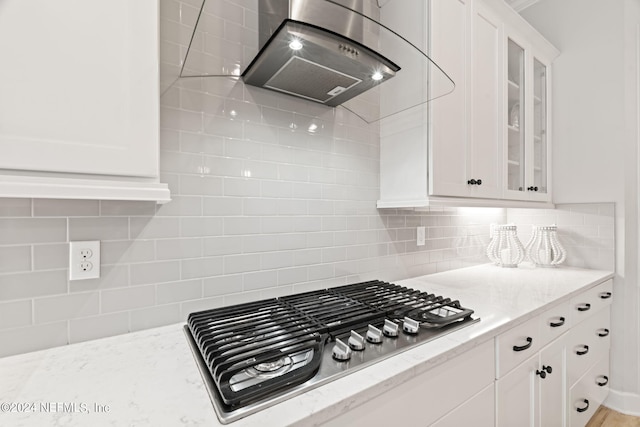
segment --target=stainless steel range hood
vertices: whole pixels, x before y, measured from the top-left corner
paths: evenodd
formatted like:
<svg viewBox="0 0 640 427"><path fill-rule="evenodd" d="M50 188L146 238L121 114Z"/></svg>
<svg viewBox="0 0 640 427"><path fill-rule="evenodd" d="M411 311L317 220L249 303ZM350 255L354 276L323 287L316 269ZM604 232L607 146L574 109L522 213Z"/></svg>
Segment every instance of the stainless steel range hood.
<svg viewBox="0 0 640 427"><path fill-rule="evenodd" d="M424 52L384 24L386 9L380 8L377 0L248 0L230 10L230 3L223 0L204 0L181 73L181 77L206 76L229 76L240 78L247 84L299 97L331 107L342 105L369 123L436 98L453 90L453 82ZM397 2L397 7L405 6Z"/></svg>

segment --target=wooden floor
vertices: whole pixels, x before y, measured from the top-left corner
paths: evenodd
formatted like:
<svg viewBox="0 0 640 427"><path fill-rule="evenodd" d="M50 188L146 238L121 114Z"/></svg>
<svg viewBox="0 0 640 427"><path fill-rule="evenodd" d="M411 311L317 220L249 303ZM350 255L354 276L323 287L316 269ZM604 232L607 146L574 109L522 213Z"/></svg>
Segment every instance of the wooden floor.
<svg viewBox="0 0 640 427"><path fill-rule="evenodd" d="M640 417L625 415L608 408L604 406L600 406L586 426L587 427L640 427Z"/></svg>

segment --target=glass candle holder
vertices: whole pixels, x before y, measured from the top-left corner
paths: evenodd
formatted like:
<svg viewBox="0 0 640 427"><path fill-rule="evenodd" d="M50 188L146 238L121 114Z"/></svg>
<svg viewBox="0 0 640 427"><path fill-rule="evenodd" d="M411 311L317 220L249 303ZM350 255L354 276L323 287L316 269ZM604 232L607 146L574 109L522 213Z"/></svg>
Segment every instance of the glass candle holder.
<svg viewBox="0 0 640 427"><path fill-rule="evenodd" d="M496 225L493 228L493 236L487 248L486 256L496 265L503 267L514 268L524 260L525 252L524 248L517 236L517 226L512 224Z"/></svg>

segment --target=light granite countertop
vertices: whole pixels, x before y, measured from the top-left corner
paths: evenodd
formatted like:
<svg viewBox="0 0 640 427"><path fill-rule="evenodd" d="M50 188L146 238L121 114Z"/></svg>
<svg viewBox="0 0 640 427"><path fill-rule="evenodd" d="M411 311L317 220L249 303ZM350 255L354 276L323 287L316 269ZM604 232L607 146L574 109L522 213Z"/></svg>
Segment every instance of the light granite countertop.
<svg viewBox="0 0 640 427"><path fill-rule="evenodd" d="M0 426L215 426L219 424L183 332L182 323L159 328L0 359ZM318 425L398 385L420 373L432 368L492 338L498 334L585 290L613 276L613 272L572 268L543 269L524 266L514 269L503 269L488 264L398 281L394 283L459 299L463 305L474 309L481 321L387 359L342 378L232 423L234 427L256 426L269 427Z"/></svg>

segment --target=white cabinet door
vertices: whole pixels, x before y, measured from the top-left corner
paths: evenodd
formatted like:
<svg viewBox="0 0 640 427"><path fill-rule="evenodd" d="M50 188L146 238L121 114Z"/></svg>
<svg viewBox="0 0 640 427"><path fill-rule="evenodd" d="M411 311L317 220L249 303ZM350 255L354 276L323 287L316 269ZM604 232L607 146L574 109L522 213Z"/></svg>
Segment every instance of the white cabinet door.
<svg viewBox="0 0 640 427"><path fill-rule="evenodd" d="M471 126L471 132L469 141L471 145L469 163L472 169L468 174L469 180L474 179L482 184L468 185L471 197L501 198L502 193L502 174L499 166L502 160L502 148L503 144L501 118L502 107L500 66L502 60L500 52L501 48L501 26L499 17L481 2L475 2L472 15L472 25L473 31L472 44L471 87L472 91Z"/></svg>
<svg viewBox="0 0 640 427"><path fill-rule="evenodd" d="M502 191L501 171L499 167L502 156L502 135L500 123L501 93L500 75L501 45L499 17L479 1L459 0L452 1L432 0L431 5L431 20L432 32L431 51L433 59L450 75L456 85L454 92L442 98L431 101L430 168L430 195L488 198L500 198Z"/></svg>
<svg viewBox="0 0 640 427"><path fill-rule="evenodd" d="M158 7L156 0L3 0L0 9L0 55L3 59L0 71L0 169L146 177L158 177L159 112Z"/></svg>
<svg viewBox="0 0 640 427"><path fill-rule="evenodd" d="M564 426L565 414L565 405L566 394L564 377L565 377L564 355L565 349L565 342L564 338L560 338L540 351L540 363L539 372L545 371L545 378L541 378L539 373L540 393L539 402L540 426L545 427L560 427Z"/></svg>
<svg viewBox="0 0 640 427"><path fill-rule="evenodd" d="M539 368L539 356L537 353L503 377L496 381L496 427L514 427L539 426L539 421L537 411L537 397L539 393L539 383L535 374L536 370Z"/></svg>
<svg viewBox="0 0 640 427"><path fill-rule="evenodd" d="M468 142L470 132L469 123L470 106L467 101L469 80L468 74L470 66L469 62L470 24L470 0L431 0L430 5L431 39L431 57L451 78L456 85L453 92L441 98L430 101L429 169L430 173L429 179L430 194L441 196L468 196L469 188L467 181L468 162L472 156Z"/></svg>

